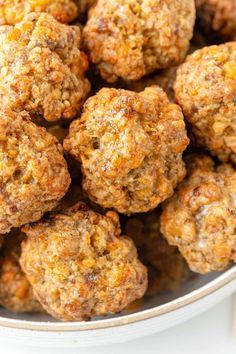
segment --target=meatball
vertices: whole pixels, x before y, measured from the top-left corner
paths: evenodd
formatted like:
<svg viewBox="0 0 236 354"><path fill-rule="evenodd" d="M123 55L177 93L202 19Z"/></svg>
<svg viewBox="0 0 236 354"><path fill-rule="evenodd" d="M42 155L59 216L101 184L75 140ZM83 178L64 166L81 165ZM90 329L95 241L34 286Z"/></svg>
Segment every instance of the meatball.
<svg viewBox="0 0 236 354"><path fill-rule="evenodd" d="M50 14L60 22L64 23L68 23L72 21L76 18L78 14L78 10L76 4L71 0L16 0L1 0L0 9L0 25L4 25L6 24L10 25L14 25L22 20L24 16L32 12L46 12Z"/></svg>
<svg viewBox="0 0 236 354"><path fill-rule="evenodd" d="M211 41L213 37L216 40L224 41L235 40L236 38L236 4L235 0L195 0L196 3L197 15L198 20L201 27L208 36Z"/></svg>
<svg viewBox="0 0 236 354"><path fill-rule="evenodd" d="M133 239L137 248L141 262L147 266L149 278L147 295L155 295L163 291L176 291L187 276L188 270L186 263L176 247L170 246L160 233L160 214L159 210L156 210L151 213L143 214L131 218L126 222L125 229L125 233Z"/></svg>
<svg viewBox="0 0 236 354"><path fill-rule="evenodd" d="M19 23L14 26L0 26L0 67L1 71L0 84L0 99L2 104L15 110L20 111L24 110L28 111L32 118L40 116L49 121L55 121L61 118L73 118L79 111L90 88L88 80L84 78L84 73L88 65L87 56L79 50L80 40L80 30L78 26L69 26L58 23L51 15L44 13L33 13L28 15Z"/></svg>
<svg viewBox="0 0 236 354"><path fill-rule="evenodd" d="M0 253L0 304L12 312L18 313L27 312L42 312L43 310L40 304L36 299L33 293L33 290L31 286L21 268L19 263L19 259L21 251L20 245L23 238L24 238L23 234L18 231L16 231L10 235L6 235L4 245Z"/></svg>
<svg viewBox="0 0 236 354"><path fill-rule="evenodd" d="M174 100L174 91L173 87L176 76L177 66L173 66L175 67L168 68L161 71L153 75L150 75L137 81L131 81L127 82L127 88L130 90L138 92L142 91L147 87L154 85L157 85L163 89L166 93L170 101L173 102Z"/></svg>
<svg viewBox="0 0 236 354"><path fill-rule="evenodd" d="M200 50L198 50L188 57L185 63L181 65L177 72L177 76L174 88L176 100L182 108L185 116L191 126L192 132L195 136L198 144L203 147L208 149L212 154L216 156L223 162L231 161L236 163L236 125L235 121L236 109L235 103L236 97L236 42L232 42L221 45L206 47Z"/></svg>
<svg viewBox="0 0 236 354"><path fill-rule="evenodd" d="M138 1L134 0L99 0L96 5L89 13L89 19L83 31L84 42L90 56L91 61L96 64L102 77L109 82L114 82L120 77L127 80L137 80L156 69L167 68L181 62L184 58L188 49L189 43L192 36L195 19L195 6L193 0L142 0Z"/></svg>
<svg viewBox="0 0 236 354"><path fill-rule="evenodd" d="M0 234L8 233L12 227L19 227L26 223L36 221L40 219L44 213L54 208L69 188L70 178L63 155L62 147L52 135L47 132L44 128L36 126L30 119L26 112L16 113L9 111L0 111L0 179L1 183L0 196Z"/></svg>
<svg viewBox="0 0 236 354"><path fill-rule="evenodd" d="M236 191L236 173L231 165L223 165L216 167L209 157L192 157L192 161L190 165L189 175L179 186L175 195L164 204L161 219L161 231L164 236L171 245L177 246L193 271L204 274L213 271L219 271L225 269L232 261L236 262L236 205L235 201Z"/></svg>
<svg viewBox="0 0 236 354"><path fill-rule="evenodd" d="M126 214L146 211L153 209L164 200L172 195L175 187L185 176L185 168L182 159L182 154L188 143L183 117L180 107L169 102L165 93L158 86L153 86L138 94L130 91L104 88L96 95L87 100L81 119L75 121L71 124L68 137L64 141L64 148L76 158L82 162L82 172L84 176L83 187L91 200L105 208L114 208L119 212Z"/></svg>
<svg viewBox="0 0 236 354"><path fill-rule="evenodd" d="M146 269L138 260L135 246L129 238L120 235L119 219L117 213L109 212L104 216L96 213L82 203L80 203L60 214L50 216L40 222L23 227L23 231L27 234L28 238L22 245L21 265L32 285L36 295L45 309L54 317L63 320L86 320L94 316L119 312L131 302L144 295L147 285L147 274Z"/></svg>

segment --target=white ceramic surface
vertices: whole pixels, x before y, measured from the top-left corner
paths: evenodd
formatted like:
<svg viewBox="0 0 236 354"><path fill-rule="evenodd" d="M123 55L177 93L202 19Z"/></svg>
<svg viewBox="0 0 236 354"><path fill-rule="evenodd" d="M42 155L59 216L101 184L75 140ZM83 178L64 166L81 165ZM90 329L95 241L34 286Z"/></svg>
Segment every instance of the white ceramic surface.
<svg viewBox="0 0 236 354"><path fill-rule="evenodd" d="M206 311L183 323L161 332L153 334L144 338L143 337L123 343L117 343L110 345L79 348L56 348L34 347L2 340L1 339L0 352L6 354L84 354L174 354L236 354L236 339L232 335L232 322L233 300L232 296L227 296L225 299Z"/></svg>
<svg viewBox="0 0 236 354"><path fill-rule="evenodd" d="M216 272L206 276L197 276L193 277L186 282L179 292L173 294L168 293L152 298L145 299L141 305L134 311L126 311L118 315L86 322L63 323L54 321L49 317L38 315L33 315L15 316L2 309L0 311L0 337L8 340L31 345L58 347L67 347L92 346L124 342L128 340L142 337L169 328L186 320L204 311L214 305L219 301L236 290L236 266L220 274Z"/></svg>

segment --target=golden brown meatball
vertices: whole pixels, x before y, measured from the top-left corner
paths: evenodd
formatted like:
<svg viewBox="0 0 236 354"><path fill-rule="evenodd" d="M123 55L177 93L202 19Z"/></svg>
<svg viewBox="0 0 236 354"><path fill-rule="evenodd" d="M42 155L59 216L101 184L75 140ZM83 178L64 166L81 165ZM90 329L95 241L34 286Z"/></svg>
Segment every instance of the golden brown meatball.
<svg viewBox="0 0 236 354"><path fill-rule="evenodd" d="M235 0L195 0L196 4L197 14L198 19L201 27L210 39L214 38L225 41L234 40L236 39L236 4Z"/></svg>
<svg viewBox="0 0 236 354"><path fill-rule="evenodd" d="M89 19L83 31L84 43L87 48L92 62L97 65L101 75L104 79L110 82L115 82L119 76L127 80L137 80L156 69L165 68L175 65L183 60L187 51L193 32L195 17L195 6L193 0L142 0L138 1L134 0L99 0L96 5L89 13Z"/></svg>
<svg viewBox="0 0 236 354"><path fill-rule="evenodd" d="M144 295L147 285L147 274L146 269L137 258L137 253L133 242L128 238L120 235L119 219L117 213L109 212L104 216L98 214L87 208L85 204L81 203L63 213L54 215L37 223L26 226L22 229L28 236L27 240L23 243L21 261L22 266L33 286L35 294L45 309L56 318L63 320L85 320L97 315L104 315L119 312L131 302Z"/></svg>
<svg viewBox="0 0 236 354"><path fill-rule="evenodd" d="M20 244L24 237L23 234L18 231L15 231L11 234L5 236L4 245L0 252L0 304L4 307L11 311L16 313L27 312L42 312L43 309L37 300L33 293L33 290L25 275L21 269L19 261L21 250Z"/></svg>
<svg viewBox="0 0 236 354"><path fill-rule="evenodd" d="M0 114L0 179L1 183L0 196L0 234L8 233L12 227L18 227L26 223L39 220L45 212L50 210L56 206L59 201L64 195L69 187L70 179L66 163L63 156L62 147L52 135L46 132L45 128L39 127L30 121L29 115L25 112L19 113L15 113L8 111L2 111Z"/></svg>
<svg viewBox="0 0 236 354"><path fill-rule="evenodd" d="M68 23L72 21L77 17L78 13L78 9L74 1L70 0L9 0L1 0L0 7L0 25L6 25L4 24L14 25L22 20L24 16L32 12L46 12L50 14L58 21L64 23Z"/></svg>
<svg viewBox="0 0 236 354"><path fill-rule="evenodd" d="M175 66L170 68L162 70L157 73L153 75L150 75L141 79L142 80L135 81L131 81L127 82L127 88L130 90L137 92L143 91L145 88L153 85L157 85L163 89L163 90L167 95L170 101L173 102L174 100L174 91L173 87L176 76L177 66Z"/></svg>
<svg viewBox="0 0 236 354"><path fill-rule="evenodd" d="M0 99L2 103L11 108L19 111L24 110L28 111L32 117L41 116L49 121L53 121L63 118L73 118L79 111L90 87L88 80L84 78L84 73L87 68L88 64L86 55L79 50L80 40L80 29L76 26L69 26L58 23L51 15L44 13L33 13L28 15L19 23L14 26L0 26L0 67L1 71L0 82Z"/></svg>
<svg viewBox="0 0 236 354"><path fill-rule="evenodd" d="M197 161L190 162L190 171L189 175L179 186L175 195L164 204L163 211L161 218L161 231L167 240L172 245L177 246L193 271L200 273L207 273L211 271L219 271L225 269L231 261L236 261L236 205L235 201L236 193L236 173L230 165L223 165L218 168L214 166L213 161L211 165L208 157L202 157L202 162L200 162L200 156Z"/></svg>
<svg viewBox="0 0 236 354"><path fill-rule="evenodd" d="M82 117L71 124L68 138L64 140L64 149L82 162L82 172L84 176L83 187L93 201L105 208L114 208L119 212L127 214L139 212L145 212L154 208L164 200L172 195L175 185L185 177L185 168L182 159L182 154L188 143L183 117L180 107L169 102L165 93L158 86L153 86L140 93L136 93L129 91L104 88L96 95L87 100Z"/></svg>
<svg viewBox="0 0 236 354"><path fill-rule="evenodd" d="M221 161L225 162L229 160L236 162L236 125L235 120L236 108L235 104L236 96L236 42L232 42L221 45L206 47L200 50L198 50L188 57L185 63L181 65L177 72L177 76L175 84L175 92L176 100L182 108L186 118L191 125L192 130L199 145L208 149L212 154L217 156Z"/></svg>
<svg viewBox="0 0 236 354"><path fill-rule="evenodd" d="M156 294L166 290L174 291L178 289L178 288L187 276L188 270L186 263L176 247L170 246L160 233L160 214L158 210L155 210L154 212L146 214L141 214L137 216L130 218L125 225L125 233L133 239L137 248L141 262L147 266L149 278L147 295L156 295Z"/></svg>

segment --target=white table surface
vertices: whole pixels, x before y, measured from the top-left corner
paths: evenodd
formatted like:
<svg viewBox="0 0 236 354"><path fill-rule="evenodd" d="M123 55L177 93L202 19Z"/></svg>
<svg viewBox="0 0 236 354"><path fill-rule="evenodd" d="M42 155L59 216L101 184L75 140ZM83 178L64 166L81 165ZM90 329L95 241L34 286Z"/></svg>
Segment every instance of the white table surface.
<svg viewBox="0 0 236 354"><path fill-rule="evenodd" d="M30 346L20 346L0 341L0 354L90 354L178 354L236 354L236 339L232 335L232 327L233 297L226 299L215 307L201 315L198 316L191 320L169 330L161 333L123 344L117 344L113 346L108 346L92 348L64 349L57 348L53 349L41 349Z"/></svg>

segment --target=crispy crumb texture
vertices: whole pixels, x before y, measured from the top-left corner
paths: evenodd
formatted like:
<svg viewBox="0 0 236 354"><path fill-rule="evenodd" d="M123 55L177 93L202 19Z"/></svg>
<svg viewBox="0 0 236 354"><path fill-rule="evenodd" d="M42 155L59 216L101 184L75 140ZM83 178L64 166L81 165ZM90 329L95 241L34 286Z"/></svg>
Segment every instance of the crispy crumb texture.
<svg viewBox="0 0 236 354"><path fill-rule="evenodd" d="M206 148L223 162L231 161L236 163L236 125L235 120L236 108L235 104L236 90L236 42L231 42L216 46L206 47L195 52L186 59L185 63L181 65L177 72L177 76L175 84L175 96L177 101L182 108L185 116L189 123L199 145Z"/></svg>
<svg viewBox="0 0 236 354"><path fill-rule="evenodd" d="M164 200L172 195L175 187L185 176L185 168L182 159L182 153L188 145L188 141L181 109L176 105L169 102L165 93L158 86L153 86L138 94L130 91L104 88L96 95L87 100L81 119L72 122L68 137L64 141L64 149L82 162L83 186L89 197L96 203L105 208L113 208L122 213L129 214L139 212L146 212L154 208Z"/></svg>
<svg viewBox="0 0 236 354"><path fill-rule="evenodd" d="M134 0L99 0L89 13L89 19L83 31L84 42L90 56L91 61L96 64L102 77L109 82L114 82L120 77L127 80L137 80L156 69L166 68L179 63L183 60L188 49L189 43L192 36L195 19L195 6L193 0L142 0L138 1Z"/></svg>
<svg viewBox="0 0 236 354"><path fill-rule="evenodd" d="M10 111L0 111L0 179L1 183L0 204L0 233L3 234L10 231L11 227L18 227L28 222L39 220L44 213L56 206L59 201L64 195L69 187L70 181L70 177L67 169L67 165L63 155L62 147L52 135L46 132L45 128L38 127L34 123L30 121L29 115L25 112L19 113L14 113Z"/></svg>
<svg viewBox="0 0 236 354"><path fill-rule="evenodd" d="M78 9L74 1L70 0L8 0L2 0L0 4L0 25L14 25L22 20L24 17L26 15L33 12L46 12L50 14L58 21L64 23L68 23L74 21L78 14Z"/></svg>
<svg viewBox="0 0 236 354"><path fill-rule="evenodd" d="M88 80L84 78L84 74L88 66L88 61L86 55L79 49L80 45L80 30L78 26L67 26L56 21L51 15L44 13L32 13L24 17L22 21L14 26L0 26L0 67L1 71L0 84L0 97L2 104L15 110L19 111L24 110L28 111L32 118L40 116L49 121L55 121L61 118L69 119L75 117L80 110L85 99L90 89L90 85Z"/></svg>
<svg viewBox="0 0 236 354"><path fill-rule="evenodd" d="M32 285L35 293L44 308L53 316L62 320L85 320L95 316L118 312L125 308L128 304L144 295L147 287L147 271L138 259L136 249L133 243L129 238L120 235L119 219L117 213L109 212L104 216L96 213L82 203L78 203L76 206L60 214L53 215L47 219L43 219L41 222L25 226L22 230L29 236L23 244L23 249L21 259L21 265Z"/></svg>
<svg viewBox="0 0 236 354"><path fill-rule="evenodd" d="M164 204L163 211L161 218L161 231L171 245L177 246L193 271L204 274L213 271L217 271L224 270L232 261L236 262L236 198L236 173L231 165L221 165L216 167L210 157L202 156L189 156L187 163L187 167L189 166L188 176L179 186L175 195Z"/></svg>

